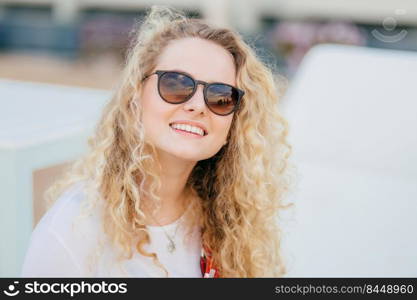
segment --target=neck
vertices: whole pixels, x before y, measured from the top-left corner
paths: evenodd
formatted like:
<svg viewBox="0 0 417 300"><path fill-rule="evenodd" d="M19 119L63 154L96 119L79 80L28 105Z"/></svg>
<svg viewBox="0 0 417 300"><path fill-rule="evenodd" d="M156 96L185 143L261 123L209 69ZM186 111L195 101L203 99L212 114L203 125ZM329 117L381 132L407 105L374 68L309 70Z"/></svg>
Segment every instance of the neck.
<svg viewBox="0 0 417 300"><path fill-rule="evenodd" d="M144 198L142 209L147 217L147 225L156 226L163 226L172 223L180 217L181 217L191 200L189 191L186 187L186 183L191 172L196 163L197 162L186 161L171 157L167 155L159 155L161 163L160 163L163 168L160 172L161 188L155 193L160 197L161 203L160 209L156 211L152 215L152 211L156 208L156 204Z"/></svg>

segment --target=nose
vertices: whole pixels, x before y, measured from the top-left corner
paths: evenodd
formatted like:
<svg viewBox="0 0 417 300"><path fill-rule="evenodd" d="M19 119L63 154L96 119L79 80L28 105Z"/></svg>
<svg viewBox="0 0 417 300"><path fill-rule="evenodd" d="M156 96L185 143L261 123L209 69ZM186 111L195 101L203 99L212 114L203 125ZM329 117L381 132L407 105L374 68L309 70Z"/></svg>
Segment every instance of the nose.
<svg viewBox="0 0 417 300"><path fill-rule="evenodd" d="M202 84L197 84L197 89L194 94L189 100L185 102L183 108L187 111L191 111L197 114L205 113L207 108L204 99L203 91L204 89L204 85Z"/></svg>

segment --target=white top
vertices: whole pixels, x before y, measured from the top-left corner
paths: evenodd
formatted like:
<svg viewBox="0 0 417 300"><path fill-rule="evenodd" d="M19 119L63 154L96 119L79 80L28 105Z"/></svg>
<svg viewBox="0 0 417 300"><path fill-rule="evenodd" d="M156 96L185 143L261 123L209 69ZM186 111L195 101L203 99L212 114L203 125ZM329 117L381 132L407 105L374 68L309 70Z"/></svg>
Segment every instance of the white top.
<svg viewBox="0 0 417 300"><path fill-rule="evenodd" d="M152 258L143 256L133 249L133 257L129 260L125 260L116 264L116 251L106 239L102 227L102 222L99 216L99 210L95 209L86 218L77 218L80 212L80 205L84 197L82 185L78 184L66 191L45 214L35 228L32 234L22 270L21 277L165 277L164 271L154 263ZM169 273L169 277L202 277L199 263L201 251L201 234L198 227L194 231L190 244L185 244L183 240L185 233L183 226L176 227L184 216L185 212L182 217L170 224L163 226L148 226L151 239L150 244L143 247L147 251L156 253L160 262L164 265ZM165 232L176 242L176 250L172 253L168 252L167 247L169 240Z"/></svg>

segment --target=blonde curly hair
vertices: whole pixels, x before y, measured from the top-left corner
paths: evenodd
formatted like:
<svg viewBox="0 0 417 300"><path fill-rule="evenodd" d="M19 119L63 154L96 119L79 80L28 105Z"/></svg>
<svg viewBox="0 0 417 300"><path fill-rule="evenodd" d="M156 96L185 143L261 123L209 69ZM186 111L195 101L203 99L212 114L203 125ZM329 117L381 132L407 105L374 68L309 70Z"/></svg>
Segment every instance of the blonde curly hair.
<svg viewBox="0 0 417 300"><path fill-rule="evenodd" d="M119 249L122 257L128 259L132 257L132 241L135 241L135 249L142 255L152 257L155 263L168 272L158 259L156 253L148 253L142 247L151 241L145 225L145 215L139 206L144 196L157 203L161 202L156 192L161 185L155 147L144 139L144 129L141 121L142 111L140 98L143 77L155 68L158 56L171 41L189 37L196 37L210 41L221 46L232 54L235 62L237 86L246 92L240 108L234 115L227 142L213 157L197 162L188 179L186 187L195 197L187 227L191 230L197 224L201 227L202 243L211 250L213 259L222 277L279 277L286 273L282 257L281 242L281 231L277 222L278 213L285 207L283 200L292 182L287 175L291 147L287 142L288 124L279 112L277 103L281 97L279 90L280 82L274 76L268 64L261 61L255 52L239 34L227 28L219 28L200 19L188 18L183 12L167 6L152 6L145 17L134 32L135 36L129 50L121 83L105 108L94 134L88 141L90 151L71 165L71 169L47 191L47 199L50 206L66 188L77 182L84 181L88 196L88 205L91 209L99 198L104 200L104 231L114 246Z"/></svg>

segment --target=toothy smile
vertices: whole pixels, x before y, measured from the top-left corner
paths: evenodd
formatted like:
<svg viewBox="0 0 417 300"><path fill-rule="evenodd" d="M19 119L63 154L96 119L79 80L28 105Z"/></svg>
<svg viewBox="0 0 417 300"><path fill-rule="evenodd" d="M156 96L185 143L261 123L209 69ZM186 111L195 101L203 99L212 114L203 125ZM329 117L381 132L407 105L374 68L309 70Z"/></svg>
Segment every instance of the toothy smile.
<svg viewBox="0 0 417 300"><path fill-rule="evenodd" d="M208 133L205 130L199 127L188 124L180 123L171 123L170 126L171 128L176 129L187 132L195 134L202 136L204 136Z"/></svg>

